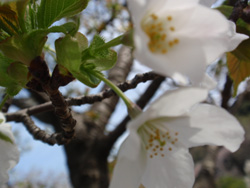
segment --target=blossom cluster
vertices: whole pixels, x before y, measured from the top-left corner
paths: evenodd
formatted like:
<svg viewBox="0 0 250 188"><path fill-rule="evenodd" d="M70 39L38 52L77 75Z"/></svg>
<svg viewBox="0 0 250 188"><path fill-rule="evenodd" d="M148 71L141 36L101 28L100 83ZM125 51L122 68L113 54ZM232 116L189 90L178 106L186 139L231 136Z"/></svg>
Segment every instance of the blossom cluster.
<svg viewBox="0 0 250 188"><path fill-rule="evenodd" d="M220 12L209 7L216 1L213 0L128 0L128 6L131 13L134 26L134 55L137 60L162 75L171 77L189 84L164 94L157 100L151 104L145 112L139 112L137 116L131 120L127 127L129 135L120 147L116 166L114 170L110 188L138 188L141 184L148 188L191 188L194 183L194 167L193 160L189 152L189 148L198 146L209 145L223 146L232 152L236 151L244 139L244 131L239 122L225 110L219 107L203 103L206 99L210 88L211 84L207 83L206 67L227 52L234 50L242 41L249 37L245 35L236 33L235 24L224 17Z"/></svg>

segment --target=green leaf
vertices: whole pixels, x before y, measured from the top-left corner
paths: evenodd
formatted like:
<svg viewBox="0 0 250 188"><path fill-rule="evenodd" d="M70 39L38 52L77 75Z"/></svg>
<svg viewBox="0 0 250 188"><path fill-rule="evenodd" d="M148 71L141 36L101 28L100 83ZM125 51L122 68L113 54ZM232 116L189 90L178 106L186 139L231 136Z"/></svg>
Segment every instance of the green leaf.
<svg viewBox="0 0 250 188"><path fill-rule="evenodd" d="M117 54L115 51L105 47L105 42L103 38L97 35L93 38L93 40L89 48L84 51L83 50L82 61L85 64L91 64L95 65L95 70L99 71L108 70L113 67L117 60ZM104 48L101 47L103 47L104 45Z"/></svg>
<svg viewBox="0 0 250 188"><path fill-rule="evenodd" d="M0 28L2 29L11 36L14 34L19 33L26 31L25 24L25 18L24 20L26 8L28 1L29 0L18 0L20 1L6 3L2 4L0 2Z"/></svg>
<svg viewBox="0 0 250 188"><path fill-rule="evenodd" d="M7 70L8 75L14 79L20 86L25 87L27 83L29 80L28 81L28 76L29 70L27 66L20 62L15 62L11 63Z"/></svg>
<svg viewBox="0 0 250 188"><path fill-rule="evenodd" d="M74 72L71 74L81 82L88 86L93 88L98 86L101 81L102 80L100 80L94 76L87 70L80 70L80 72Z"/></svg>
<svg viewBox="0 0 250 188"><path fill-rule="evenodd" d="M222 5L222 6L215 8L218 10L228 18L231 14L233 10L233 7L231 6L226 5Z"/></svg>
<svg viewBox="0 0 250 188"><path fill-rule="evenodd" d="M29 65L32 60L37 56L41 55L42 49L47 39L46 35L48 34L46 32L37 30L28 34L20 35L15 35L0 43L0 49L4 54L6 56L16 61L19 61L27 65Z"/></svg>
<svg viewBox="0 0 250 188"><path fill-rule="evenodd" d="M79 45L77 40L76 39L76 38L69 36L71 35L67 35L63 38L60 38L55 41L55 46L57 54L57 63L61 65L62 65L70 70L70 73L73 69L75 71L79 70L81 63L81 54Z"/></svg>
<svg viewBox="0 0 250 188"><path fill-rule="evenodd" d="M23 63L27 65L29 65L32 60L36 57L41 55L44 46L47 39L47 35L50 33L55 32L62 32L66 34L71 32L75 30L76 26L76 24L72 22L70 22L59 26L55 26L48 29L43 29L35 30L26 34L20 35L15 35L11 37L4 41L0 42L0 49L4 54L6 56L9 58L13 59L14 61L18 61Z"/></svg>
<svg viewBox="0 0 250 188"><path fill-rule="evenodd" d="M246 39L248 40L243 41L235 50L231 52L233 54L239 59L242 61L242 60L248 62L250 61L250 39Z"/></svg>
<svg viewBox="0 0 250 188"><path fill-rule="evenodd" d="M234 84L234 97L237 93L237 91L238 85L248 77L250 76L250 39L247 40L242 42L237 48L237 49L232 52L227 54L227 63L229 71L229 74Z"/></svg>
<svg viewBox="0 0 250 188"><path fill-rule="evenodd" d="M106 57L99 56L95 56L92 58L87 59L85 62L85 64L94 64L95 66L95 70L101 71L106 70L108 70L112 68L116 62L117 60L117 54L114 50L110 50L109 48L108 52L109 53L104 56Z"/></svg>
<svg viewBox="0 0 250 188"><path fill-rule="evenodd" d="M6 135L0 131L0 139L10 143L13 144L14 144L12 140ZM1 125L0 124L0 126L1 126Z"/></svg>
<svg viewBox="0 0 250 188"><path fill-rule="evenodd" d="M61 32L65 34L71 34L71 33L75 34L75 33L78 29L77 25L75 25L77 24L73 22L70 22L66 23L62 25L58 26L54 26L46 30L43 31L47 31L49 33Z"/></svg>
<svg viewBox="0 0 250 188"><path fill-rule="evenodd" d="M2 29L11 36L16 33L18 33L19 24L17 15L17 11L16 8L15 3L12 3L8 4L0 5L0 28Z"/></svg>
<svg viewBox="0 0 250 188"><path fill-rule="evenodd" d="M88 39L81 33L79 32L75 34L75 38L77 39L79 46L81 52L85 50L87 47L88 49Z"/></svg>
<svg viewBox="0 0 250 188"><path fill-rule="evenodd" d="M68 17L73 16L79 13L84 9L85 9L88 3L88 0L41 0L41 3L38 9L37 15L38 23L38 27L41 28L47 28L56 21L64 17Z"/></svg>
<svg viewBox="0 0 250 188"><path fill-rule="evenodd" d="M17 80L16 80L8 74L8 69L13 61L13 60L10 59L5 57L0 53L0 86L2 86L6 88L6 93L10 95L11 96L15 96L22 88L19 81Z"/></svg>
<svg viewBox="0 0 250 188"><path fill-rule="evenodd" d="M67 35L63 38L58 39L55 41L55 45L57 57L57 63L62 66L66 68L74 77L83 83L90 87L96 87L100 82L100 80L96 78L92 75L89 73L87 69L82 71L80 68L82 66L81 57L81 51L87 47L87 40L85 36L79 33L74 37Z"/></svg>
<svg viewBox="0 0 250 188"><path fill-rule="evenodd" d="M22 31L22 32L26 32L26 27L25 25L26 23L25 18L26 20L25 16L26 8L29 1L30 0L20 0L16 2L16 6L18 17L19 24Z"/></svg>
<svg viewBox="0 0 250 188"><path fill-rule="evenodd" d="M246 188L248 187L245 182L244 179L244 178L237 177L231 176L223 176L219 178L216 182L216 187L221 188Z"/></svg>

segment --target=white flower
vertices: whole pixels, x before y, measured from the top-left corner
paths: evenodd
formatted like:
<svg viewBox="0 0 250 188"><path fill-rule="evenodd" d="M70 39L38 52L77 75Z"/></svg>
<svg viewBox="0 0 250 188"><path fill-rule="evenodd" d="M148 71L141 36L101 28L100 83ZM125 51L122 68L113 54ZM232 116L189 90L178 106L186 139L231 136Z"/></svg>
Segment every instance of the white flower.
<svg viewBox="0 0 250 188"><path fill-rule="evenodd" d="M175 91L169 92L161 97L155 102L144 112L138 116L128 124L129 135L121 146L111 182L110 188L138 188L141 183L147 188L191 188L194 182L194 166L192 158L188 150L191 147L205 145L213 145L224 146L228 149L233 152L237 150L243 140L244 135L244 131L236 119L222 108L206 104L196 104L206 99L207 94L207 90L196 88L183 88Z"/></svg>
<svg viewBox="0 0 250 188"><path fill-rule="evenodd" d="M17 147L14 142L14 138L13 133L12 133L10 124L6 123L5 122L5 118L1 112L0 114L0 118L2 122L0 124L0 168L0 187L5 184L8 180L8 171L16 165L19 159L19 152ZM7 138L6 140L1 139L1 136Z"/></svg>
<svg viewBox="0 0 250 188"><path fill-rule="evenodd" d="M151 68L155 71L163 75L172 76L177 72L189 77L194 84L199 83L203 78L206 66L218 58L225 52L235 49L240 42L249 37L245 35L236 33L235 28L220 12L199 4L199 0L128 0L128 4L132 17L134 25L134 36L135 50L134 55L137 60Z"/></svg>

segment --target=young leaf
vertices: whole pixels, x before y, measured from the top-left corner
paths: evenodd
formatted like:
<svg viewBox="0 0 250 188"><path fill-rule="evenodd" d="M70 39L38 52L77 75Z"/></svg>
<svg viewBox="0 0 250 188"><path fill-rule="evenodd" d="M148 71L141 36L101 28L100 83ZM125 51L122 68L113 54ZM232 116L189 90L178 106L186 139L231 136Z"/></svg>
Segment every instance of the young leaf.
<svg viewBox="0 0 250 188"><path fill-rule="evenodd" d="M10 59L5 57L0 53L0 86L2 86L6 88L6 93L11 96L15 96L22 88L22 87L23 86L19 85L18 81L17 81L8 74L8 68L11 64L14 61Z"/></svg>
<svg viewBox="0 0 250 188"><path fill-rule="evenodd" d="M71 35L67 35L66 37L56 40L55 45L56 50L57 54L57 63L62 66L66 68L74 77L83 83L90 87L96 87L100 82L101 81L93 76L93 75L89 74L87 70L81 71L80 67L82 66L81 57L81 50L87 48L88 43L86 37L79 33L74 37L69 36Z"/></svg>
<svg viewBox="0 0 250 188"><path fill-rule="evenodd" d="M0 49L4 54L6 56L16 61L21 62L27 65L30 65L31 61L36 57L41 55L44 45L47 39L47 35L50 33L55 32L62 32L66 34L71 32L75 30L76 26L76 24L72 22L70 22L59 26L55 26L48 29L43 29L35 30L31 32L21 35L15 35L9 38L4 41L0 42Z"/></svg>
<svg viewBox="0 0 250 188"><path fill-rule="evenodd" d="M65 36L67 37L57 39L55 42L55 46L57 54L57 63L67 68L72 74L72 71L78 71L80 67L81 63L81 54L78 42L77 40L69 35Z"/></svg>
<svg viewBox="0 0 250 188"><path fill-rule="evenodd" d="M249 39L245 41L244 41L239 45L237 49L232 52L227 54L227 63L229 71L229 74L234 83L234 97L237 93L237 91L238 85L248 77L250 76L250 39Z"/></svg>
<svg viewBox="0 0 250 188"><path fill-rule="evenodd" d="M14 62L12 63L11 63L7 70L8 75L14 79L20 86L25 87L25 86L28 81L28 75L29 71L27 66L20 62Z"/></svg>
<svg viewBox="0 0 250 188"><path fill-rule="evenodd" d="M32 60L37 56L41 55L42 50L47 38L48 31L43 31L37 30L35 31L27 34L21 35L15 35L0 43L0 49L4 54L5 56L14 60L14 61L18 61L23 63L27 65L29 65Z"/></svg>
<svg viewBox="0 0 250 188"><path fill-rule="evenodd" d="M104 39L97 35L93 38L93 40L89 48L84 51L83 50L82 60L83 64L91 64L95 66L95 70L100 71L107 70L113 67L116 62L117 58L117 54L115 51L108 48L100 48L100 47L105 45L105 43Z"/></svg>
<svg viewBox="0 0 250 188"><path fill-rule="evenodd" d="M47 31L49 33L61 32L65 34L67 34L76 33L74 32L78 29L76 23L72 22L68 22L64 24L59 26L54 26L44 31Z"/></svg>
<svg viewBox="0 0 250 188"><path fill-rule="evenodd" d="M29 1L30 0L17 0L19 1L15 2L17 11L19 24L21 29L24 32L22 33L26 32L26 28L25 23L26 25L25 16L26 8Z"/></svg>
<svg viewBox="0 0 250 188"><path fill-rule="evenodd" d="M11 36L16 33L18 33L18 29L19 25L18 21L17 12L16 8L15 3L12 3L8 4L0 5L0 28L2 29Z"/></svg>
<svg viewBox="0 0 250 188"><path fill-rule="evenodd" d="M64 17L68 17L73 16L79 13L84 9L85 9L88 3L88 0L41 0L41 3L38 9L37 15L38 23L38 27L41 28L47 28L56 21Z"/></svg>

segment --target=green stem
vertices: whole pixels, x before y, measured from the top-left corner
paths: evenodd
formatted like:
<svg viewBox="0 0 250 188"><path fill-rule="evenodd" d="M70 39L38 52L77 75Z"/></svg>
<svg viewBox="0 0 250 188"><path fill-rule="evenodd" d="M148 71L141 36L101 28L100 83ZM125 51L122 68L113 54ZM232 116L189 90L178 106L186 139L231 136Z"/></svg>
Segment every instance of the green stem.
<svg viewBox="0 0 250 188"><path fill-rule="evenodd" d="M122 44L122 40L124 36L125 35L121 35L117 37L116 38L102 45L95 49L95 51L99 51L104 49L108 49L108 48Z"/></svg>
<svg viewBox="0 0 250 188"><path fill-rule="evenodd" d="M3 99L0 105L0 110L1 110L5 103L9 98L9 96L10 95L6 94Z"/></svg>
<svg viewBox="0 0 250 188"><path fill-rule="evenodd" d="M134 103L128 98L127 97L120 89L109 80L104 77L101 73L95 72L93 70L92 74L101 80L107 85L123 100L126 105L128 109L129 110L134 108Z"/></svg>

